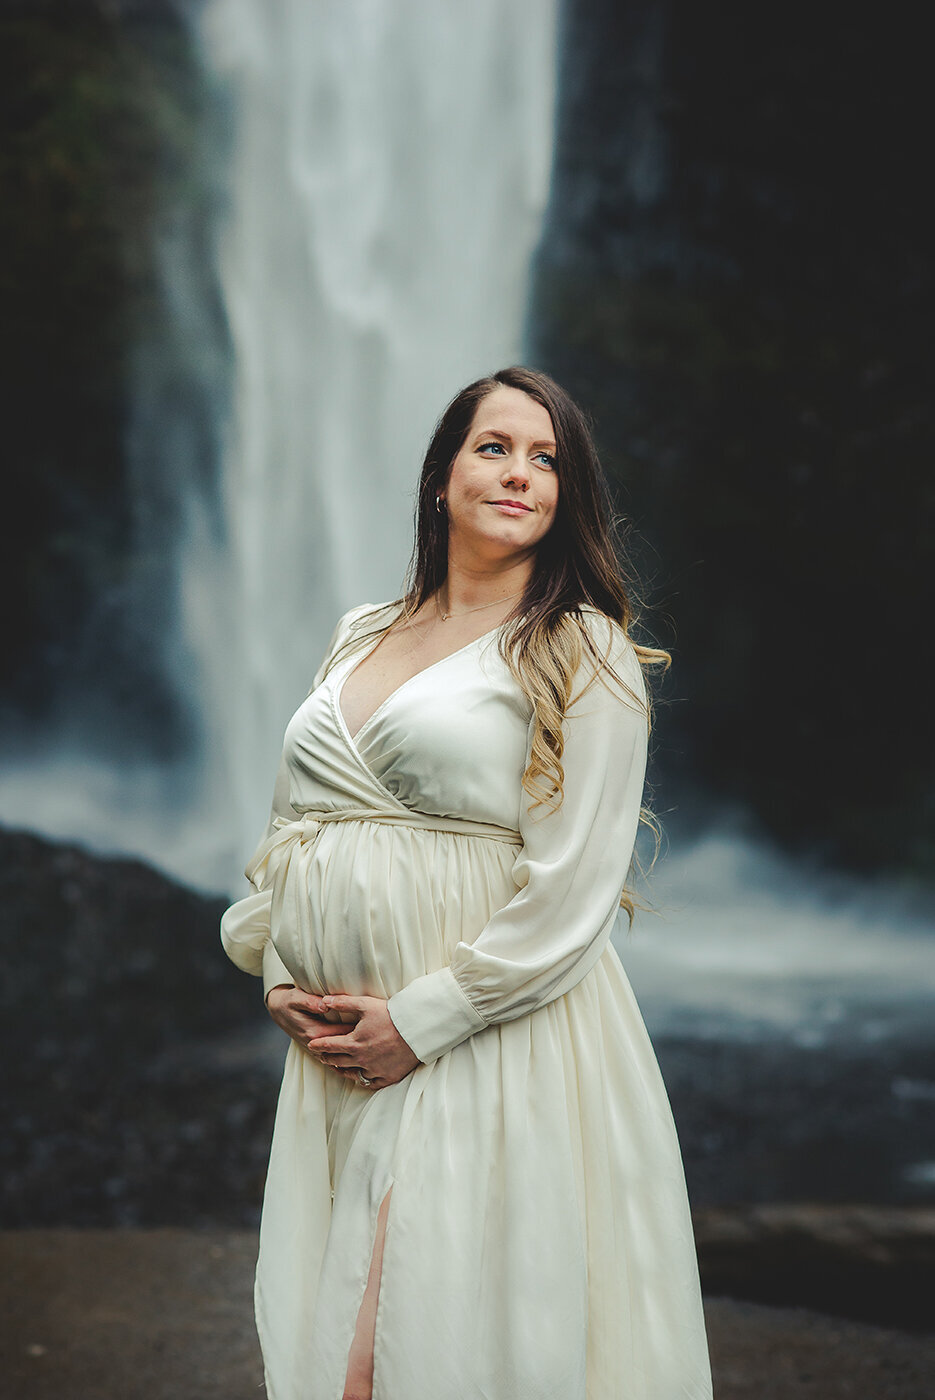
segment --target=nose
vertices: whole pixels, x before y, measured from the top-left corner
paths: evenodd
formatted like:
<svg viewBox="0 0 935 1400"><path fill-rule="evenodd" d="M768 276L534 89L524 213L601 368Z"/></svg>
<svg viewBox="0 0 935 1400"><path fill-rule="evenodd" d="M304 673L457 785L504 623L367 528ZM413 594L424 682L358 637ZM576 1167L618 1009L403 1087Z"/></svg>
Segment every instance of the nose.
<svg viewBox="0 0 935 1400"><path fill-rule="evenodd" d="M530 483L530 471L528 463L521 456L514 454L506 461L501 478L501 482L503 486L511 485L525 492L528 488Z"/></svg>

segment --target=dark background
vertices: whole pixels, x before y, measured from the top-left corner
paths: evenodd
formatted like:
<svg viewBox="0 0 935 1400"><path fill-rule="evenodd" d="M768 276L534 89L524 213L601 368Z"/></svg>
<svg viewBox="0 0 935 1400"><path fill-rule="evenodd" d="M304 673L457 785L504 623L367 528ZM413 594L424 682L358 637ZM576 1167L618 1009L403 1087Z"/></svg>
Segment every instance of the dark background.
<svg viewBox="0 0 935 1400"><path fill-rule="evenodd" d="M932 276L933 206L927 182L929 103L921 8L785 4L577 1L567 6L556 171L548 229L538 262L530 330L535 357L591 409L605 461L646 544L639 558L657 611L654 628L676 657L660 750L697 788L748 804L773 837L819 857L865 870L887 866L931 872L933 848L932 693L928 646L933 548Z"/></svg>

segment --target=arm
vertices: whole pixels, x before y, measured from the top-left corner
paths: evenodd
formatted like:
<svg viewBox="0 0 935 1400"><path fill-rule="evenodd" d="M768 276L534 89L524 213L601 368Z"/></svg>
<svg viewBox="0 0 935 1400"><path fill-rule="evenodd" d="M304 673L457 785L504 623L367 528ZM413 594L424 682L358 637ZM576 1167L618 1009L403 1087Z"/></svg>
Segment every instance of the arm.
<svg viewBox="0 0 935 1400"><path fill-rule="evenodd" d="M290 973L279 957L270 939L270 919L273 890L252 879L253 892L232 904L222 916L220 928L221 941L228 956L242 970L263 978L265 999L275 986L294 986ZM295 820L296 813L291 804L288 768L283 754L278 768L269 820L258 847L262 846L278 827ZM321 683L332 656L346 638L348 625L364 609L356 608L347 613L339 620L311 686L310 693Z"/></svg>
<svg viewBox="0 0 935 1400"><path fill-rule="evenodd" d="M564 798L558 810L544 815L541 807L530 813L525 792L519 828L524 843L512 871L520 890L509 903L495 913L473 943L458 943L449 966L414 980L388 1000L388 1011L399 1032L421 1061L430 1062L486 1026L528 1014L570 990L594 967L607 945L630 863L639 819L647 750L646 710L615 683L599 678L581 692L594 667L585 660L576 678L573 700L565 715ZM640 667L634 651L616 627L609 659L616 672L640 698L645 695ZM607 625L594 624L599 655L606 651Z"/></svg>
<svg viewBox="0 0 935 1400"><path fill-rule="evenodd" d="M221 917L220 932L222 944L229 958L242 970L263 978L265 998L275 986L293 985L291 975L279 957L270 939L272 887L261 888L252 881L253 892L230 905ZM264 843L277 827L295 819L295 813L289 801L289 783L286 762L282 757L278 769L270 818L260 844Z"/></svg>

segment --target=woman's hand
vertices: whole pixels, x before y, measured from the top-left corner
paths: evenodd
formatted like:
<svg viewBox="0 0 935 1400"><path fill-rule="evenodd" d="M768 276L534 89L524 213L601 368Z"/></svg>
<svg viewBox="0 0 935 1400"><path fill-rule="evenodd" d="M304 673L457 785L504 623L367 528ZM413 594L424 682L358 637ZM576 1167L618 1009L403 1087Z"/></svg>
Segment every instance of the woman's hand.
<svg viewBox="0 0 935 1400"><path fill-rule="evenodd" d="M317 1036L308 1042L307 1051L324 1065L349 1078L358 1079L358 1068L371 1083L368 1087L378 1089L400 1081L421 1063L412 1050L396 1029L388 1011L386 999L368 996L331 995L319 999L321 1009L339 1012L343 1018L348 1012L356 1018L356 1023L348 1029L341 1028L334 1036Z"/></svg>
<svg viewBox="0 0 935 1400"><path fill-rule="evenodd" d="M348 1017L349 1024L343 1026L323 1017L322 997L288 984L282 984L271 989L266 998L266 1006L271 1017L303 1051L307 1052L317 1039L323 1037L335 1038L356 1028L356 1017Z"/></svg>

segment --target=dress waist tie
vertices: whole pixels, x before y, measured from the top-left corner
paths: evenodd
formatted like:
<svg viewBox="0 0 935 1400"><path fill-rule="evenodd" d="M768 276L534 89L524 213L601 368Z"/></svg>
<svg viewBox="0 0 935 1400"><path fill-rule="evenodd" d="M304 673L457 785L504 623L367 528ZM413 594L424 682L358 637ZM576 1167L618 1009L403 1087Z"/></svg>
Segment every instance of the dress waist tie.
<svg viewBox="0 0 935 1400"><path fill-rule="evenodd" d="M273 856L295 841L305 846L314 842L325 824L341 822L374 822L431 831L485 838L517 846L523 845L519 831L473 820L442 817L418 812L360 808L347 808L330 811L307 811L288 821L278 817L274 819L272 831L257 849L245 870L246 876L259 891L268 885L279 860L272 861Z"/></svg>

